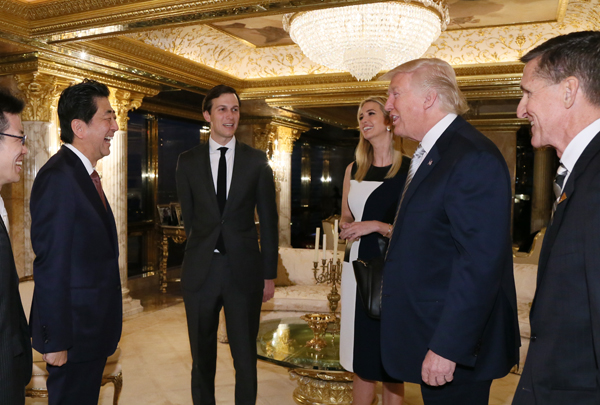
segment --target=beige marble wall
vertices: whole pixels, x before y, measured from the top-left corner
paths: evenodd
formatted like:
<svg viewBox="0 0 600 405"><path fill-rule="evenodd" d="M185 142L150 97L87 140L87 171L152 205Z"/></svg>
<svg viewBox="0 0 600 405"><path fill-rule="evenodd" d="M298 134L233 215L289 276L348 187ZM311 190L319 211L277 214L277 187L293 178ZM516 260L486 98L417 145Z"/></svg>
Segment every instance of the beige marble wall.
<svg viewBox="0 0 600 405"><path fill-rule="evenodd" d="M282 171L283 176L279 183L278 201L279 221L279 247L291 247L291 153L283 152L281 154L281 158L284 164L284 168Z"/></svg>

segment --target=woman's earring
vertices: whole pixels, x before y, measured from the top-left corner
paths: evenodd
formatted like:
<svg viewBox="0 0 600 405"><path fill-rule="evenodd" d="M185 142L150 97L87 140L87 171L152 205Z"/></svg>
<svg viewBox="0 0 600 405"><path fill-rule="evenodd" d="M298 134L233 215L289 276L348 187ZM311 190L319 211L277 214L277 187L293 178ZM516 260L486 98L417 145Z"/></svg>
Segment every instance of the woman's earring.
<svg viewBox="0 0 600 405"><path fill-rule="evenodd" d="M391 132L391 127L389 126L386 127L387 132Z"/></svg>

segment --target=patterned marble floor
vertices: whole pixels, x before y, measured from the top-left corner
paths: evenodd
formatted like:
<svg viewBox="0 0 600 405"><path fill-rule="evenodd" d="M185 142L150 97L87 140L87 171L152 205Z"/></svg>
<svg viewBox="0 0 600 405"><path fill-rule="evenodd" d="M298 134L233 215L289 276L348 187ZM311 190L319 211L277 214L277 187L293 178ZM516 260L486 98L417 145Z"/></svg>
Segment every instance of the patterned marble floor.
<svg viewBox="0 0 600 405"><path fill-rule="evenodd" d="M125 320L121 342L124 385L120 400L120 405L184 405L192 404L190 390L190 379L191 359L187 334L184 305L179 294L170 292L164 295L152 293L141 298L146 311ZM258 361L258 405L294 405L292 394L296 383L291 381L286 369L266 362ZM234 372L229 347L225 344L219 344L216 383L216 396L218 405L234 405ZM493 382L490 405L501 405L510 404L519 376L511 374L503 379ZM407 384L405 405L422 405L419 387L414 384ZM113 386L108 385L102 388L100 405L112 405ZM28 399L27 404L42 404L46 401Z"/></svg>

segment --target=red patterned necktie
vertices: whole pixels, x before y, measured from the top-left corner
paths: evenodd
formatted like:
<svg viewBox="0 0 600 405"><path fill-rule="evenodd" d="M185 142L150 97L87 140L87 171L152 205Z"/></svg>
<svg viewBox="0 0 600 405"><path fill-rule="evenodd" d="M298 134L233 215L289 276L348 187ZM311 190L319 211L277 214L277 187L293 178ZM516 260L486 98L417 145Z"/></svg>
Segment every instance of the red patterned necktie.
<svg viewBox="0 0 600 405"><path fill-rule="evenodd" d="M102 201L105 208L107 210L107 206L105 196L102 187L100 179L98 173L94 170L91 175L91 177L93 181L97 191Z"/></svg>

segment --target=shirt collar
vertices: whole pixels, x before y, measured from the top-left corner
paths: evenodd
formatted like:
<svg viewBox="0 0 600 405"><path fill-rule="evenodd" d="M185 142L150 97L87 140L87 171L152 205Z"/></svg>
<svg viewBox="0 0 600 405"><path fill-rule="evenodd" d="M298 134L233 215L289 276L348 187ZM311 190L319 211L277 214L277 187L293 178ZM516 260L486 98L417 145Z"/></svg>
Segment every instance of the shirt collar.
<svg viewBox="0 0 600 405"><path fill-rule="evenodd" d="M425 151L425 153L429 153L439 138L450 125L456 118L458 114L449 113L431 128L423 138L420 144Z"/></svg>
<svg viewBox="0 0 600 405"><path fill-rule="evenodd" d="M235 147L236 143L236 138L234 135L231 140L225 145L221 145L211 138L213 137L209 137L209 152L212 153L221 153L217 150L223 146L228 148L227 152L233 151Z"/></svg>
<svg viewBox="0 0 600 405"><path fill-rule="evenodd" d="M573 138L573 140L569 143L560 159L561 162L570 173L572 172L577 161L585 149L596 135L600 132L600 118L592 123Z"/></svg>
<svg viewBox="0 0 600 405"><path fill-rule="evenodd" d="M68 148L74 152L80 159L84 165L88 173L88 175L91 175L94 170L95 170L90 161L84 154L71 144L69 143L65 143L64 146Z"/></svg>

